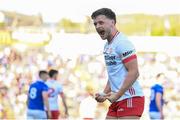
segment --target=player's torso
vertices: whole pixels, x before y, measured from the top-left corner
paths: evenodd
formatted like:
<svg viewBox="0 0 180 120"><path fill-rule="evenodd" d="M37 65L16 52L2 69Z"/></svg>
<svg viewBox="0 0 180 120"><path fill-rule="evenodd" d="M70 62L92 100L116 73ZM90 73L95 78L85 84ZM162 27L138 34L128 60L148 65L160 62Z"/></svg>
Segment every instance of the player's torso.
<svg viewBox="0 0 180 120"><path fill-rule="evenodd" d="M49 80L45 83L47 84L49 88L48 93L49 91L49 97L50 109L58 109L58 95L60 94L59 91L59 83L57 81L53 80Z"/></svg>
<svg viewBox="0 0 180 120"><path fill-rule="evenodd" d="M124 67L122 63L122 59L121 61L120 57L116 51L116 48L119 46L115 43L117 42L115 40L114 42L110 44L106 43L105 47L104 48L104 53L103 51L104 55L104 58L106 63L107 69L109 74L115 74L116 71L117 73L117 70Z"/></svg>
<svg viewBox="0 0 180 120"><path fill-rule="evenodd" d="M107 69L109 79L112 85L113 88L114 86L114 89L118 89L121 83L127 72L124 65L123 64L119 54L117 52L117 47L119 47L118 41L120 40L120 36L118 35L110 44L106 43L104 49L104 57ZM112 91L115 92L117 91Z"/></svg>
<svg viewBox="0 0 180 120"><path fill-rule="evenodd" d="M157 107L156 100L156 96L159 91L162 91L160 92L162 95L163 96L163 87L156 84L156 86L155 84L152 88L151 86L151 90L150 103L150 107L149 111L151 112L154 111L158 112L159 111ZM161 106L163 106L164 102L163 97L161 98L161 104L162 102Z"/></svg>
<svg viewBox="0 0 180 120"><path fill-rule="evenodd" d="M29 102L28 107L30 109L37 109L44 110L44 107L42 93L42 87L46 85L45 84L41 82L38 81L34 83L30 86L29 91L29 92L28 96L29 94L28 99Z"/></svg>
<svg viewBox="0 0 180 120"><path fill-rule="evenodd" d="M124 81L127 74L127 70L123 64L122 55L120 55L119 50L118 52L120 46L121 48L123 46L125 42L129 42L125 36L121 33L119 33L114 40L110 44L106 43L104 49L104 56L107 69L109 81L110 83L112 93L113 92L118 92L120 87L121 87ZM124 95L118 100L126 99L124 98L129 98L133 96L143 96L143 94L140 86L137 80L130 89L131 90L126 91ZM127 53L125 54L130 54L128 53Z"/></svg>

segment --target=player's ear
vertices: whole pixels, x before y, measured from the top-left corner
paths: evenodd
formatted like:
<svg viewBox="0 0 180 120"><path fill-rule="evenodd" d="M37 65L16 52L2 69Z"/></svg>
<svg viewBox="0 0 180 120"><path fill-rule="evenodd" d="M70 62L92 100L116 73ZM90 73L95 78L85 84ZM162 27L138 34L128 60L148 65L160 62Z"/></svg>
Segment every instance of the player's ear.
<svg viewBox="0 0 180 120"><path fill-rule="evenodd" d="M115 25L115 21L113 20L111 21L113 25Z"/></svg>
<svg viewBox="0 0 180 120"><path fill-rule="evenodd" d="M115 25L115 21L113 20L111 20L111 27L114 27Z"/></svg>

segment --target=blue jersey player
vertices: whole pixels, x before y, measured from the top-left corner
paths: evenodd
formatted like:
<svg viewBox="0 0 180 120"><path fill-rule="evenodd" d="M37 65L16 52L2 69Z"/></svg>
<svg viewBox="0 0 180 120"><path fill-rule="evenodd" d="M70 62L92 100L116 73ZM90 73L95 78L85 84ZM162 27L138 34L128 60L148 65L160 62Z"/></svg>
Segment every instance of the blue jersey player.
<svg viewBox="0 0 180 120"><path fill-rule="evenodd" d="M52 116L51 115L49 108L48 97L48 87L45 83L45 82L48 78L48 73L45 71L40 71L39 74L39 80L38 80L30 85L30 86L28 94L28 98L27 107L28 107L27 114L27 118L30 119L46 119ZM46 114L48 113L48 115ZM46 112L47 110L47 113Z"/></svg>
<svg viewBox="0 0 180 120"><path fill-rule="evenodd" d="M153 119L162 119L164 118L163 111L163 107L164 101L163 96L164 92L163 85L162 85L165 79L165 77L163 73L161 73L157 75L156 78L156 84L151 87L151 91L150 102L149 108L150 107L149 111L150 113L150 118Z"/></svg>

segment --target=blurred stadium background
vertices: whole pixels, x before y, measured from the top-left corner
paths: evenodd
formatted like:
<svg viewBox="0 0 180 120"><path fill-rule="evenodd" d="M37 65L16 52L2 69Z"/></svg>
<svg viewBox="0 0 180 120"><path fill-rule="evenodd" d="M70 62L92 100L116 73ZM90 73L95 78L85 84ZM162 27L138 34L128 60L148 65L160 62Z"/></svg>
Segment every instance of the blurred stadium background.
<svg viewBox="0 0 180 120"><path fill-rule="evenodd" d="M36 79L38 70L44 69L48 70L52 68L58 69L60 74L59 81L63 84L69 110L70 118L79 118L85 108L80 107L80 103L87 97L87 93L91 92L102 91L107 79L107 75L102 52L104 43L95 32L94 27L90 18L91 13L98 8L105 7L109 7L117 12L117 25L118 29L128 35L130 40L134 43L138 53L139 66L140 72L140 83L142 84L146 100L145 110L142 119L146 120L149 119L148 112L148 108L150 92L150 86L154 83L154 79L157 74L161 72L165 73L167 80L165 88L165 99L169 102L164 108L165 118L170 119L176 119L180 118L180 59L180 3L178 0L157 1L154 0L150 1L144 0L140 2L139 0L131 1L120 1L100 0L97 2L94 0L85 2L81 0L76 0L69 6L69 0L63 1L59 3L56 1L44 0L32 0L31 2L16 0L0 0L0 119L4 118L21 119L26 117L26 94L30 83ZM96 109L92 109L97 119L104 118L109 102L101 104L95 104L93 99L89 99L85 106L95 106ZM62 116L63 114L63 109L61 106ZM87 10L87 6L92 7ZM78 8L80 4L82 7Z"/></svg>

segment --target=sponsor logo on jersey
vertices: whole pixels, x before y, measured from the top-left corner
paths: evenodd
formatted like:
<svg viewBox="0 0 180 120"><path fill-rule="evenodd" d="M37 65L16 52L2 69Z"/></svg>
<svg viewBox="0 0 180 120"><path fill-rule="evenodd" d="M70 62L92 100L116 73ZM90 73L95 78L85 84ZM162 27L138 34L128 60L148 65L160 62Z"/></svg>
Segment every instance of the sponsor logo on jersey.
<svg viewBox="0 0 180 120"><path fill-rule="evenodd" d="M122 54L123 57L126 57L132 54L134 50L129 50L131 51L127 51Z"/></svg>

